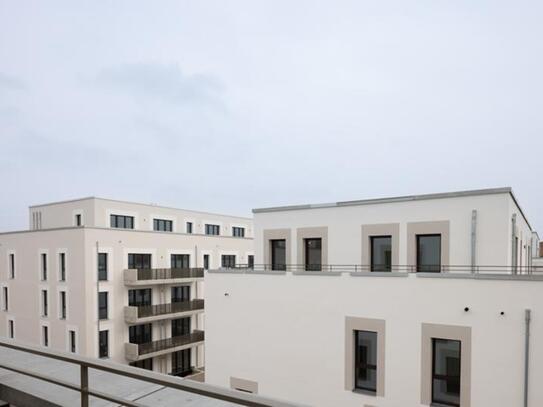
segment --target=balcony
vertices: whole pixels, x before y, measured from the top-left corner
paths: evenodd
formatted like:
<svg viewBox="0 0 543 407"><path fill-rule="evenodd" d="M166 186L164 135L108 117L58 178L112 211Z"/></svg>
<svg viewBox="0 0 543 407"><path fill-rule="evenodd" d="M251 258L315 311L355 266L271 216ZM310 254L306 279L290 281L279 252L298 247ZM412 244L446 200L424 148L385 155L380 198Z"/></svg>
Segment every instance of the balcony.
<svg viewBox="0 0 543 407"><path fill-rule="evenodd" d="M204 331L195 330L191 333L186 335L172 337L140 344L125 343L125 355L126 359L132 362L186 349L192 347L197 346L204 343Z"/></svg>
<svg viewBox="0 0 543 407"><path fill-rule="evenodd" d="M175 302L171 303L145 306L125 306L124 311L125 321L130 324L150 322L159 320L180 318L203 312L204 308L204 299L196 299L191 301Z"/></svg>
<svg viewBox="0 0 543 407"><path fill-rule="evenodd" d="M124 270L124 281L125 285L131 286L157 284L165 284L186 283L201 280L204 276L204 268L187 268L181 269L161 268L159 269L128 269Z"/></svg>

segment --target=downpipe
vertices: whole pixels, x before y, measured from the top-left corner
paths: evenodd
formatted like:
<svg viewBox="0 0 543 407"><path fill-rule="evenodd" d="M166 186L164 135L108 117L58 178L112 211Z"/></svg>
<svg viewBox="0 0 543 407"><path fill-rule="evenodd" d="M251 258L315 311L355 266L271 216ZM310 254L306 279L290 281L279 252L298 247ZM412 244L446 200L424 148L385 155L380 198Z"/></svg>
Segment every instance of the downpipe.
<svg viewBox="0 0 543 407"><path fill-rule="evenodd" d="M530 337L531 309L525 309L525 349L524 372L524 407L528 407L528 397L529 375L529 357Z"/></svg>

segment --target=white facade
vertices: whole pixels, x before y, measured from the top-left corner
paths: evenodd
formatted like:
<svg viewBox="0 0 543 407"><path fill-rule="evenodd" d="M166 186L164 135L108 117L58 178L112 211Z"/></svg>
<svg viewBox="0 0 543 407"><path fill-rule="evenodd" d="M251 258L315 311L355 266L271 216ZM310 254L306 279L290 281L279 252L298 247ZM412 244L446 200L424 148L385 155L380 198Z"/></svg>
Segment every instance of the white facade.
<svg viewBox="0 0 543 407"><path fill-rule="evenodd" d="M108 331L108 358L123 363L153 358L153 370L165 373L172 372L172 351L191 349L191 363L195 368L204 366L203 342L197 338L177 346L163 345L155 352L139 354L137 345L129 344L129 326L152 323L152 342L171 337L171 319L190 318L190 332L204 330L203 306L199 305L187 310L169 309L139 319L136 307L129 307L129 290L151 288L152 305L172 304L171 287L190 286L190 300L203 299L203 274L197 270L203 268L205 255L209 267L220 267L222 255L235 256L235 262L245 264L253 254L252 227L251 219L94 198L86 198L80 200L30 207L30 231L0 233L0 285L3 305L7 293L7 308L0 312L0 336L10 336L12 329L15 340L44 345L44 327L47 327L47 345L53 349L72 351L72 338L75 337L75 350L78 354L95 357L99 355L98 331ZM149 254L152 269L172 269L171 255L187 255L188 264L182 266L195 269L194 273L160 280L155 278L138 280L137 270L128 270L128 254ZM110 227L111 215L133 217L133 229ZM107 318L98 320L98 292L108 292ZM98 281L98 253L107 254L107 280ZM168 220L172 222L172 231L153 231L154 219ZM205 224L220 226L219 235L205 235ZM243 228L245 237L232 237L232 227ZM44 315L43 290L47 291L47 316ZM62 316L61 295L66 299L66 316ZM42 262L46 258L48 278L44 279ZM187 222L192 222L192 233L186 233ZM64 259L64 274L61 270L61 253Z"/></svg>
<svg viewBox="0 0 543 407"><path fill-rule="evenodd" d="M463 407L522 406L526 387L529 407L543 405L543 389L536 384L543 378L543 295L543 275L532 260L537 240L510 190L500 189L320 205L255 210L255 270L210 270L206 276L206 382L250 391L247 383L259 394L316 406L398 407L435 405L432 387L432 343L435 338L452 340L461 343L459 399L457 405ZM374 331L377 336L376 390L367 392L357 390L354 385L354 331ZM419 233L441 235L441 273L417 272L416 238ZM388 229L392 237L392 271L369 272L367 246L373 234L380 235ZM303 271L307 256L302 239L314 237L322 240L322 271ZM286 268L271 266L270 244L273 239L286 240ZM525 388L526 310L531 312L529 370Z"/></svg>

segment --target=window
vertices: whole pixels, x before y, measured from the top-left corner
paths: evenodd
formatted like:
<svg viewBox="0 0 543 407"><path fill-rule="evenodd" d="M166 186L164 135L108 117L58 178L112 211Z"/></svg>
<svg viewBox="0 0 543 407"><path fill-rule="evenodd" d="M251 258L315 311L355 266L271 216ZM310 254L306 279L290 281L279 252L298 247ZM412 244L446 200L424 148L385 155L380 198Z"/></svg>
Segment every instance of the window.
<svg viewBox="0 0 543 407"><path fill-rule="evenodd" d="M12 339L15 337L14 328L14 321L12 320L8 320L8 336L11 340Z"/></svg>
<svg viewBox="0 0 543 407"><path fill-rule="evenodd" d="M76 214L75 217L75 225L78 226L82 226L82 218L81 214Z"/></svg>
<svg viewBox="0 0 543 407"><path fill-rule="evenodd" d="M236 262L236 256L234 255L222 255L221 258L221 266L224 268L235 268Z"/></svg>
<svg viewBox="0 0 543 407"><path fill-rule="evenodd" d="M104 331L99 331L99 358L107 358L109 355L109 331L107 330L102 330Z"/></svg>
<svg viewBox="0 0 543 407"><path fill-rule="evenodd" d="M181 318L172 320L171 325L171 337L187 335L190 333L191 318L189 317L184 317L186 318Z"/></svg>
<svg viewBox="0 0 543 407"><path fill-rule="evenodd" d="M128 291L128 298L129 306L147 306L152 305L152 289L149 288L145 289L132 289Z"/></svg>
<svg viewBox="0 0 543 407"><path fill-rule="evenodd" d="M152 323L136 325L129 327L129 342L135 344L140 344L147 343L152 341Z"/></svg>
<svg viewBox="0 0 543 407"><path fill-rule="evenodd" d="M108 277L108 254L106 253L99 253L98 256L98 280L101 281L107 281Z"/></svg>
<svg viewBox="0 0 543 407"><path fill-rule="evenodd" d="M254 267L254 255L248 255L248 268L253 269Z"/></svg>
<svg viewBox="0 0 543 407"><path fill-rule="evenodd" d="M128 268L131 269L151 269L151 254L128 254Z"/></svg>
<svg viewBox="0 0 543 407"><path fill-rule="evenodd" d="M371 248L371 271L377 271L382 272L387 271L391 271L392 255L392 251L391 236L370 236Z"/></svg>
<svg viewBox="0 0 543 407"><path fill-rule="evenodd" d="M75 353L76 353L76 334L74 330L69 330L69 346L70 352Z"/></svg>
<svg viewBox="0 0 543 407"><path fill-rule="evenodd" d="M98 308L99 320L103 320L108 318L108 292L99 292L98 300L99 302Z"/></svg>
<svg viewBox="0 0 543 407"><path fill-rule="evenodd" d="M59 253L59 280L61 281L65 281L66 279L66 257L65 253Z"/></svg>
<svg viewBox="0 0 543 407"><path fill-rule="evenodd" d="M192 372L191 361L191 349L186 349L172 353L172 370L171 375L182 377L186 376Z"/></svg>
<svg viewBox="0 0 543 407"><path fill-rule="evenodd" d="M237 237L245 237L245 228L241 227L233 227L232 230L232 236Z"/></svg>
<svg viewBox="0 0 543 407"><path fill-rule="evenodd" d="M272 270L286 270L286 240L282 239L278 240L270 240L271 252L271 262Z"/></svg>
<svg viewBox="0 0 543 407"><path fill-rule="evenodd" d="M460 357L461 351L461 342L457 340L453 340L432 338L432 402L453 406L460 406L460 373L461 361Z"/></svg>
<svg viewBox="0 0 543 407"><path fill-rule="evenodd" d="M205 270L208 270L209 268L209 259L210 259L208 254L204 254L203 259L203 266Z"/></svg>
<svg viewBox="0 0 543 407"><path fill-rule="evenodd" d="M130 367L131 366L152 371L153 369L153 358L147 358L149 359L145 359L130 363Z"/></svg>
<svg viewBox="0 0 543 407"><path fill-rule="evenodd" d="M219 225L205 224L205 234L208 235L219 235L220 233L220 227Z"/></svg>
<svg viewBox="0 0 543 407"><path fill-rule="evenodd" d="M46 281L47 279L47 254L45 253L41 253L41 277L42 281Z"/></svg>
<svg viewBox="0 0 543 407"><path fill-rule="evenodd" d="M174 303L181 302L190 301L190 286L179 286L175 287L171 287L171 302Z"/></svg>
<svg viewBox="0 0 543 407"><path fill-rule="evenodd" d="M3 309L4 311L8 311L9 307L8 288L8 287L3 287Z"/></svg>
<svg viewBox="0 0 543 407"><path fill-rule="evenodd" d="M304 240L305 254L305 270L310 271L321 271L322 255L322 238L309 238Z"/></svg>
<svg viewBox="0 0 543 407"><path fill-rule="evenodd" d="M434 234L432 235L417 235L417 272L441 272L441 234Z"/></svg>
<svg viewBox="0 0 543 407"><path fill-rule="evenodd" d="M15 254L13 253L12 252L9 256L9 266L10 278L13 279L15 278Z"/></svg>
<svg viewBox="0 0 543 407"><path fill-rule="evenodd" d="M43 346L48 347L49 345L49 343L48 326L42 326L42 340Z"/></svg>
<svg viewBox="0 0 543 407"><path fill-rule="evenodd" d="M374 393L377 391L377 332L367 331L355 331L355 388Z"/></svg>
<svg viewBox="0 0 543 407"><path fill-rule="evenodd" d="M59 296L60 294L60 319L66 319L66 292L64 291L60 291Z"/></svg>
<svg viewBox="0 0 543 407"><path fill-rule="evenodd" d="M134 229L134 217L132 216L116 215L112 214L111 216L110 214L110 226L113 228L117 228Z"/></svg>
<svg viewBox="0 0 543 407"><path fill-rule="evenodd" d="M47 290L42 290L42 315L43 317L47 317L48 315L48 294Z"/></svg>
<svg viewBox="0 0 543 407"><path fill-rule="evenodd" d="M173 221L169 220L158 219L154 219L153 222L153 226L155 231L161 231L172 232L173 228Z"/></svg>
<svg viewBox="0 0 543 407"><path fill-rule="evenodd" d="M171 257L171 268L178 269L183 269L190 268L190 255L186 254L172 254Z"/></svg>
<svg viewBox="0 0 543 407"><path fill-rule="evenodd" d="M193 232L193 223L191 222L186 222L186 233L188 234L192 234Z"/></svg>

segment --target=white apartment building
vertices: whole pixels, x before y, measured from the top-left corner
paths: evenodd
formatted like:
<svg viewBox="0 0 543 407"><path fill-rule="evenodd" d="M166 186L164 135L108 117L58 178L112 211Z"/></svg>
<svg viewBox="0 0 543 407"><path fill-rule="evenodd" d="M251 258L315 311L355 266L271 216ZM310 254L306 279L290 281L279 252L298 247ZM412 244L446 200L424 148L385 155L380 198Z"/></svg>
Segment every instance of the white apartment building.
<svg viewBox="0 0 543 407"><path fill-rule="evenodd" d="M184 376L198 372L204 365L204 316L203 285L204 269L253 262L252 219L90 197L29 207L30 230L0 233L0 282L1 290L0 335L22 341L86 356L106 358L159 372Z"/></svg>
<svg viewBox="0 0 543 407"><path fill-rule="evenodd" d="M210 270L206 275L206 382L313 406L392 407L438 406L482 407L543 406L543 388L539 384L543 377L543 269L538 269L533 261L539 242L510 188L494 189L323 204L255 209L255 264L253 269L230 269Z"/></svg>

